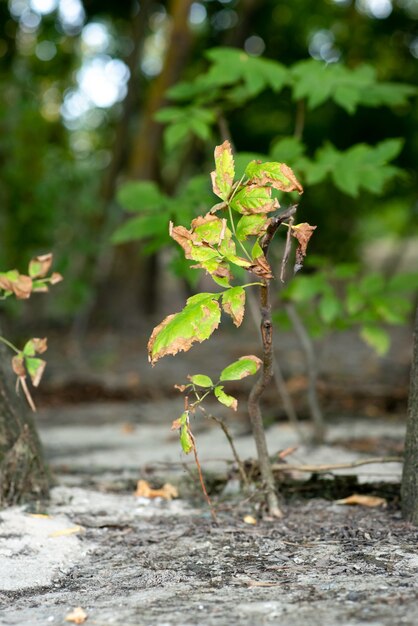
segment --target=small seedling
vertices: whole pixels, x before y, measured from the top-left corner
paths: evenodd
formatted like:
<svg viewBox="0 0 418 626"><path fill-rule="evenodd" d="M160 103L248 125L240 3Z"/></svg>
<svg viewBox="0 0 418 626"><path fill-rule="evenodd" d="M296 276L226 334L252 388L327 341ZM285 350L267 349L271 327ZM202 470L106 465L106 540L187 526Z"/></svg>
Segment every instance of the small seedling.
<svg viewBox="0 0 418 626"><path fill-rule="evenodd" d="M170 223L170 236L182 247L186 258L194 262L193 268L205 270L219 287L221 291L197 293L188 299L182 311L168 316L154 329L148 343L149 359L153 366L161 357L189 350L193 344L207 340L220 324L222 311L231 317L234 324L239 327L243 321L245 310L246 290L258 285L261 320L262 358L252 355L243 356L223 369L216 382L203 373L189 376L190 383L178 387L185 395L184 413L173 423L173 428L179 430L182 449L187 454L193 451L197 462L202 486L206 494L197 454L195 440L190 425L190 416L209 394L213 394L220 403L236 411L238 401L224 390L224 384L261 372L250 393L248 405L258 456L260 471L270 516L281 517L281 511L269 459L260 406L261 395L271 379L273 358L270 284L274 277L267 257L270 244L280 226L287 228L287 237L280 275L283 281L290 252L292 237L298 240L294 271L301 269L309 240L315 227L305 223L293 224L297 206L293 205L281 212L276 192L304 192L301 185L290 168L285 163L251 161L240 179L235 181L235 165L230 143L226 141L215 149L215 170L211 175L213 192L221 201L213 206L207 213L194 219L189 229ZM256 276L256 282L241 282L245 271ZM191 393L195 396L193 402L188 401Z"/></svg>
<svg viewBox="0 0 418 626"><path fill-rule="evenodd" d="M55 272L48 276L52 263L52 253L32 258L29 264L28 275L21 274L15 269L0 273L0 299L3 300L13 295L18 299L28 299L34 292L48 292L50 286L62 281L62 277L59 273ZM4 337L0 335L0 341L16 353L12 360L12 368L17 377L16 382L16 392L21 386L28 403L32 410L37 410L29 390L26 379L28 375L34 387L39 386L46 364L45 360L38 357L47 350L47 338L31 338L21 350Z"/></svg>

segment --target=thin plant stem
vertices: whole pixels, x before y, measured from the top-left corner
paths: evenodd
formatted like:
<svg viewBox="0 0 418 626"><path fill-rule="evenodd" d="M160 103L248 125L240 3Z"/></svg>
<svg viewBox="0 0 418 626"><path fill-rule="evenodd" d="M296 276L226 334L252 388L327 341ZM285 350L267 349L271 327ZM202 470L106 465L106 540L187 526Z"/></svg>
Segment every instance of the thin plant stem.
<svg viewBox="0 0 418 626"><path fill-rule="evenodd" d="M21 352L19 349L6 339L4 337L0 336L0 341L8 347L18 354Z"/></svg>
<svg viewBox="0 0 418 626"><path fill-rule="evenodd" d="M207 418L211 419L219 424L226 437L231 449L234 459L237 464L240 475L245 486L248 490L250 488L250 484L247 475L245 471L243 462L239 456L232 437L226 424L222 419L207 412L204 407L200 407L201 410Z"/></svg>
<svg viewBox="0 0 418 626"><path fill-rule="evenodd" d="M237 237L236 234L235 224L233 219L232 210L228 202L228 212L230 220L231 226L232 231L241 248L246 256L251 262L252 260L251 255L249 254L244 245Z"/></svg>
<svg viewBox="0 0 418 626"><path fill-rule="evenodd" d="M215 510L212 503L206 488L200 463L198 456L195 439L189 429L189 434L191 438L193 445L193 451L196 465L198 472L200 484L206 500L210 510L213 521L217 524L218 522Z"/></svg>
<svg viewBox="0 0 418 626"><path fill-rule="evenodd" d="M291 397L287 389L279 360L273 355L273 376L275 385L282 402L284 411L289 422L296 431L301 442L305 444L305 436L300 426L298 417ZM258 307L251 291L248 295L248 302L251 314L255 324L258 328L260 324L260 315Z"/></svg>

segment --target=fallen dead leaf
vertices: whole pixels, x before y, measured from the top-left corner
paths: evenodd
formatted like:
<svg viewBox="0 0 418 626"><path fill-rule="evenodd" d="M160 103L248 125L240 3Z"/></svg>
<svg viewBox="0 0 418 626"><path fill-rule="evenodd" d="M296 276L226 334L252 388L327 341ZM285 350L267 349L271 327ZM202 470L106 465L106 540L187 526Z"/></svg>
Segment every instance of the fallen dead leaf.
<svg viewBox="0 0 418 626"><path fill-rule="evenodd" d="M283 459L287 456L288 456L294 453L298 448L298 446L292 446L294 447L290 447L286 448L278 453L278 457L281 459Z"/></svg>
<svg viewBox="0 0 418 626"><path fill-rule="evenodd" d="M37 519L48 519L51 517L47 514L30 514L30 517Z"/></svg>
<svg viewBox="0 0 418 626"><path fill-rule="evenodd" d="M122 425L121 429L124 434L131 434L135 432L135 425L131 423L127 422Z"/></svg>
<svg viewBox="0 0 418 626"><path fill-rule="evenodd" d="M251 515L248 515L244 516L243 520L246 524L255 525L257 524L257 520Z"/></svg>
<svg viewBox="0 0 418 626"><path fill-rule="evenodd" d="M83 607L77 607L67 615L66 614L65 621L70 622L72 622L76 624L83 624L87 619L87 613L81 608Z"/></svg>
<svg viewBox="0 0 418 626"><path fill-rule="evenodd" d="M78 533L83 532L83 527L79 526L76 526L64 529L55 531L47 536L51 538L53 538L63 536L67 536Z"/></svg>
<svg viewBox="0 0 418 626"><path fill-rule="evenodd" d="M350 496L336 501L334 501L338 504L347 505L359 505L368 507L372 507L385 506L387 503L386 499L381 497L364 495L358 494L354 494Z"/></svg>
<svg viewBox="0 0 418 626"><path fill-rule="evenodd" d="M138 497L153 498L160 497L167 500L170 500L178 497L178 489L169 483L164 484L162 488L156 489L151 488L147 481L143 480L139 480L134 495Z"/></svg>

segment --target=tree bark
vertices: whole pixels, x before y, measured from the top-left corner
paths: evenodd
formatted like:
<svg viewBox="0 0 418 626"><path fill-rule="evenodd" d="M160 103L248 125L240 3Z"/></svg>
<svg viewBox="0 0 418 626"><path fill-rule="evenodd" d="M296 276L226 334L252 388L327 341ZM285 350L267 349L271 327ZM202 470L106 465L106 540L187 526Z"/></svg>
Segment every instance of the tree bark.
<svg viewBox="0 0 418 626"><path fill-rule="evenodd" d="M167 103L166 94L167 89L175 84L179 78L188 56L192 40L188 19L191 5L194 0L171 0L168 11L171 21L171 30L163 67L161 72L152 85L143 111L139 131L135 140L132 152L130 167L131 176L137 179L159 180L159 161L163 130L163 125L154 119L155 112Z"/></svg>
<svg viewBox="0 0 418 626"><path fill-rule="evenodd" d="M32 416L21 398L17 397L13 385L9 371L10 358L3 346L0 346L0 506L13 505L28 499L48 497L50 482L50 476L44 460L41 445L37 434Z"/></svg>
<svg viewBox="0 0 418 626"><path fill-rule="evenodd" d="M418 306L417 308L414 333L414 343L409 396L406 434L405 443L405 454L403 470L401 493L402 499L402 510L404 518L418 526Z"/></svg>

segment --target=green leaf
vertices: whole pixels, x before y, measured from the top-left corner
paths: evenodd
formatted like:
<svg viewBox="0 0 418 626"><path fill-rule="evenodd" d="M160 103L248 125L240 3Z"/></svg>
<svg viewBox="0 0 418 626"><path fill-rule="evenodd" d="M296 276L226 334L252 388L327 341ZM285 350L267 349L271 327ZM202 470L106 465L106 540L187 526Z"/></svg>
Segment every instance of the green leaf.
<svg viewBox="0 0 418 626"><path fill-rule="evenodd" d="M356 198L362 188L374 194L380 194L384 189L385 184L402 173L400 169L387 163L402 150L403 141L399 139L392 139L380 143L375 146L371 146L364 144L358 144L353 146L345 152L339 152L334 146L327 144L318 150L313 161L304 158L298 166L304 171L308 185L313 185L323 181L327 176L331 174L335 186L344 193Z"/></svg>
<svg viewBox="0 0 418 626"><path fill-rule="evenodd" d="M289 285L282 290L282 297L287 300L291 300L294 302L304 303L309 301L316 296L324 292L327 288L328 283L326 277L320 273L309 276L300 275L290 282Z"/></svg>
<svg viewBox="0 0 418 626"><path fill-rule="evenodd" d="M193 442L190 435L189 430L187 426L185 426L180 429L180 440L181 446L185 454L189 454L193 449Z"/></svg>
<svg viewBox="0 0 418 626"><path fill-rule="evenodd" d="M116 198L119 204L126 210L135 212L147 210L154 211L160 210L166 207L167 203L167 199L160 191L155 183L151 181L139 181L137 182L129 182L125 183L119 187Z"/></svg>
<svg viewBox="0 0 418 626"><path fill-rule="evenodd" d="M181 121L171 124L165 129L164 134L164 142L167 152L171 152L184 143L187 138L190 137L190 128L187 119L182 119Z"/></svg>
<svg viewBox="0 0 418 626"><path fill-rule="evenodd" d="M253 235L258 236L264 233L267 227L268 223L268 218L263 214L254 214L252 215L243 215L238 222L236 226L236 236L239 241L245 241L247 237Z"/></svg>
<svg viewBox="0 0 418 626"><path fill-rule="evenodd" d="M335 320L341 313L342 307L340 302L331 289L327 292L326 292L320 300L318 305L318 309L320 317L324 323L329 324Z"/></svg>
<svg viewBox="0 0 418 626"><path fill-rule="evenodd" d="M230 395L226 394L223 390L223 386L216 386L214 390L214 394L218 401L229 408L231 408L236 411L238 403L236 398Z"/></svg>
<svg viewBox="0 0 418 626"><path fill-rule="evenodd" d="M363 277L358 284L361 291L364 295L368 297L382 292L385 288L385 280L381 274L377 272L371 272Z"/></svg>
<svg viewBox="0 0 418 626"><path fill-rule="evenodd" d="M185 108L179 107L165 107L158 110L154 115L154 120L163 123L169 123L174 122L184 117Z"/></svg>
<svg viewBox="0 0 418 626"><path fill-rule="evenodd" d="M237 179L241 179L244 174L246 169L249 162L254 160L259 161L267 161L269 157L265 154L253 152L239 152L234 155L235 165L235 175Z"/></svg>
<svg viewBox="0 0 418 626"><path fill-rule="evenodd" d="M400 292L415 292L417 288L418 282L418 272L409 272L405 273L398 274L390 278L387 284L387 293Z"/></svg>
<svg viewBox="0 0 418 626"><path fill-rule="evenodd" d="M190 380L194 385L205 388L213 387L213 383L210 377L206 375L202 375L198 374L189 377Z"/></svg>
<svg viewBox="0 0 418 626"><path fill-rule="evenodd" d="M278 93L288 82L289 73L286 67L276 61L261 58L251 57L240 49L221 47L208 50L206 54L212 65L204 79L199 82L206 91L212 87L237 85L229 94L230 99L242 102L256 95L268 87Z"/></svg>
<svg viewBox="0 0 418 626"><path fill-rule="evenodd" d="M360 334L363 340L374 349L379 356L383 356L388 350L390 346L390 338L387 332L381 328L377 326L371 325L366 325L362 327Z"/></svg>
<svg viewBox="0 0 418 626"><path fill-rule="evenodd" d="M234 362L223 369L220 375L220 381L226 381L239 380L250 375L254 375L258 370L262 363L261 359L253 355L245 356Z"/></svg>
<svg viewBox="0 0 418 626"><path fill-rule="evenodd" d="M162 357L169 354L173 355L181 351L188 351L195 342L201 342L209 338L220 323L221 311L217 301L222 294L200 293L188 299L185 308L180 312L166 317L153 331L148 343L148 349L149 359L153 365Z"/></svg>
<svg viewBox="0 0 418 626"><path fill-rule="evenodd" d="M260 187L258 184L243 186L234 196L230 204L231 208L244 215L263 214L276 210L279 205L276 199L271 200L271 189L266 187Z"/></svg>
<svg viewBox="0 0 418 626"><path fill-rule="evenodd" d="M347 290L345 302L345 306L348 314L353 315L357 314L365 305L365 298L362 292L359 288L357 284L353 283L347 286Z"/></svg>
<svg viewBox="0 0 418 626"><path fill-rule="evenodd" d="M168 227L168 216L162 215L145 215L132 218L124 223L116 229L111 238L112 243L116 244L123 243L128 241L145 239L149 237L161 237L164 242L169 242Z"/></svg>
<svg viewBox="0 0 418 626"><path fill-rule="evenodd" d="M254 243L254 244L251 251L251 258L254 260L261 257L264 257L264 254L262 249L258 240Z"/></svg>
<svg viewBox="0 0 418 626"><path fill-rule="evenodd" d="M235 174L234 163L230 142L226 141L215 149L215 171L211 173L212 184L214 193L222 199L222 200L227 201L231 192Z"/></svg>
<svg viewBox="0 0 418 626"><path fill-rule="evenodd" d="M305 152L305 147L301 140L294 137L284 137L274 142L270 152L270 156L273 161L285 162L293 165L302 157Z"/></svg>
<svg viewBox="0 0 418 626"><path fill-rule="evenodd" d="M46 366L46 362L42 359L34 357L25 357L25 366L28 373L34 386L37 387L39 384Z"/></svg>
<svg viewBox="0 0 418 626"><path fill-rule="evenodd" d="M227 277L221 277L214 274L211 274L211 276L215 283L222 287L230 288L230 279Z"/></svg>
<svg viewBox="0 0 418 626"><path fill-rule="evenodd" d="M228 289L222 295L222 306L224 311L231 316L235 326L239 327L241 324L244 316L245 306L245 289L239 286Z"/></svg>
<svg viewBox="0 0 418 626"><path fill-rule="evenodd" d="M412 303L408 299L399 297L399 295L394 302L392 294L383 293L385 294L380 294L371 298L370 303L376 313L377 318L389 324L404 324L407 320L407 314L412 307ZM401 304L400 300L403 300L406 307Z"/></svg>

